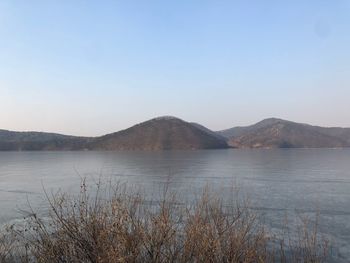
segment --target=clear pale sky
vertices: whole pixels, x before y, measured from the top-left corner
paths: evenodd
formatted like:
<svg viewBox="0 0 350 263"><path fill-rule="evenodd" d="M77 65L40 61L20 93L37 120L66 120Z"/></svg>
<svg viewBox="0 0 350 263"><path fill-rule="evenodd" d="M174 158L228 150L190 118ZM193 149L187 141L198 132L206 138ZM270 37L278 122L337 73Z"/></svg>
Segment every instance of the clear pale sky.
<svg viewBox="0 0 350 263"><path fill-rule="evenodd" d="M161 115L173 115L188 121L195 121L215 130L253 123L268 117L278 117L295 121L328 126L350 126L350 0L230 1L114 1L44 0L40 1L0 0L0 129L50 131L78 135L98 135L119 130L139 122Z"/></svg>

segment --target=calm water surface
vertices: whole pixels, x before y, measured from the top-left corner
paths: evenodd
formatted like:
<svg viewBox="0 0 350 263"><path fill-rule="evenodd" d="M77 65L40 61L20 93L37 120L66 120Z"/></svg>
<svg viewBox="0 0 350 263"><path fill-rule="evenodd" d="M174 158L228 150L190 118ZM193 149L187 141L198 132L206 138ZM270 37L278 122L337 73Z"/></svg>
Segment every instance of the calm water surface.
<svg viewBox="0 0 350 263"><path fill-rule="evenodd" d="M148 152L0 152L0 224L14 222L22 217L21 211L26 209L28 200L34 208L44 208L43 187L49 192L58 190L73 191L79 190L79 184L82 176L96 181L100 177L112 178L143 188L149 195L157 195L164 184L168 183L174 189L189 199L208 183L213 190L225 195L229 193L233 184L239 185L251 198L253 208L260 212L271 229L279 229L286 216L292 219L299 216L312 216L316 213L320 213L320 231L336 245L334 252L341 261L346 262L350 255L350 149L282 149L280 150L217 150L160 152L156 153Z"/></svg>

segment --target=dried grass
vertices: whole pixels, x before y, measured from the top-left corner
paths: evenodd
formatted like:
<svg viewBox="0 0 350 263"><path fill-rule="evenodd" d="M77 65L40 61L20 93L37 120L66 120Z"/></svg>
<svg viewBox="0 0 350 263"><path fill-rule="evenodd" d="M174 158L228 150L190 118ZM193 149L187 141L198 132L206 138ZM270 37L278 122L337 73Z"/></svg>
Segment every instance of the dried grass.
<svg viewBox="0 0 350 263"><path fill-rule="evenodd" d="M89 192L84 181L79 196L73 196L63 193L47 196L50 207L49 218L40 218L32 211L26 228L22 229L11 227L6 236L0 236L0 262L13 262L14 260L27 263L31 262L46 263L50 262L65 263L83 262L90 263L139 262L174 262L178 263L193 262L235 262L239 263L288 262L326 262L328 250L328 243L319 238L317 225L306 221L302 224L297 234L298 239L273 237L260 222L245 200L232 199L229 205L206 188L198 200L191 204L180 204L175 195L166 190L160 201L148 203L142 194L131 192L117 184L104 187L99 183L95 191Z"/></svg>

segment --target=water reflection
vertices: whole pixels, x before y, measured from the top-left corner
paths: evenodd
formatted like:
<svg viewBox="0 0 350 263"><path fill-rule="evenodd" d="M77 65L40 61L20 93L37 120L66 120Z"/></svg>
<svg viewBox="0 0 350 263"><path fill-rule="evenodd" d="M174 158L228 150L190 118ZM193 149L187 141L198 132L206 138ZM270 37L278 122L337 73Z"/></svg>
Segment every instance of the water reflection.
<svg viewBox="0 0 350 263"><path fill-rule="evenodd" d="M151 197L156 197L165 183L178 192L182 198L190 200L207 184L221 195L229 195L233 184L239 184L250 196L253 202L252 207L264 214L269 226L278 228L286 213L293 214L313 214L317 209L322 217L321 230L339 243L340 251L350 254L350 150L316 149L290 149L288 150L222 150L147 152L0 152L0 222L4 223L20 217L19 210L25 208L28 199L34 207L44 207L43 188L50 192L60 189L72 192L79 190L80 179L86 177L92 180L111 179L142 187Z"/></svg>

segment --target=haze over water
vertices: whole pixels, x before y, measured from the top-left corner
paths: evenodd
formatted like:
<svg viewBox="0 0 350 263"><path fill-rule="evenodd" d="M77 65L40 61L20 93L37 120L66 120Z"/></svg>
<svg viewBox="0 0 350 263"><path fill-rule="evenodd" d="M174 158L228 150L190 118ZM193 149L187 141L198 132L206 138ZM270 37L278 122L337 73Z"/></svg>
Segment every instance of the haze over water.
<svg viewBox="0 0 350 263"><path fill-rule="evenodd" d="M99 178L124 182L128 185L140 187L148 194L150 199L156 199L165 184L169 184L171 189L176 191L183 199L192 200L206 184L219 194L225 196L229 195L233 184L238 185L252 200L252 208L258 211L268 226L276 230L280 229L286 216L292 220L299 216L310 216L314 218L315 214L320 213L320 232L330 239L337 248L333 251L339 258L337 262L350 258L350 149L287 149L265 150L229 150L176 151L154 152L0 152L0 220L1 224L17 221L23 217L19 210L26 210L28 200L34 209L45 210L43 187L49 193L61 190L72 192L79 191L80 178L85 177L91 182L96 182Z"/></svg>

